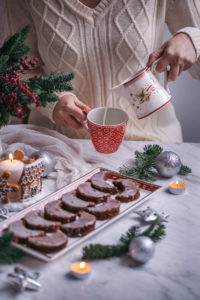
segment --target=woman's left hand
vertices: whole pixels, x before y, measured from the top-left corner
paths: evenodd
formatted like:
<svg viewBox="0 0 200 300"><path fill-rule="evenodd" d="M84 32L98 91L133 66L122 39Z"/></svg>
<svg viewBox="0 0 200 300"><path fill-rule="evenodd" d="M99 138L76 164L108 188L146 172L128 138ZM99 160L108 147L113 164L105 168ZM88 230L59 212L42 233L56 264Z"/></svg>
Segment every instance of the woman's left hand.
<svg viewBox="0 0 200 300"><path fill-rule="evenodd" d="M160 73L166 70L169 65L170 69L168 72L168 81L175 81L182 71L189 69L193 65L197 58L196 51L194 46L190 38L187 34L183 33L179 33L173 37L166 42L157 50L152 53L149 57L148 64L146 65L150 67L154 61L158 60L156 67L156 72Z"/></svg>

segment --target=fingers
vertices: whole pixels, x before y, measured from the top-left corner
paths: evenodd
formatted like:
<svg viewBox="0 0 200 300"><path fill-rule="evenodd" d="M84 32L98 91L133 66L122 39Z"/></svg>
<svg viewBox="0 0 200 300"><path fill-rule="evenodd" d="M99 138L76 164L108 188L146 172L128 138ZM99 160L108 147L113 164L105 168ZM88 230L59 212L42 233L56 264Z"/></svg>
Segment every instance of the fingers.
<svg viewBox="0 0 200 300"><path fill-rule="evenodd" d="M169 66L169 61L168 57L164 56L162 57L161 57L157 63L156 67L155 69L157 73L159 73L164 72L167 68L168 64Z"/></svg>
<svg viewBox="0 0 200 300"><path fill-rule="evenodd" d="M65 110L65 112L69 115L75 117L73 118L77 120L77 121L81 123L82 122L86 120L86 115L83 110L76 105L76 102L72 103L70 105L66 105Z"/></svg>
<svg viewBox="0 0 200 300"><path fill-rule="evenodd" d="M74 118L73 116L69 116L66 121L64 118L64 126L62 127L71 128L78 130L82 129L83 127L82 123L81 123Z"/></svg>
<svg viewBox="0 0 200 300"><path fill-rule="evenodd" d="M172 65L170 68L169 72L168 73L167 80L170 81L175 81L179 75L180 70L180 66L178 65Z"/></svg>
<svg viewBox="0 0 200 300"><path fill-rule="evenodd" d="M164 50L165 46L165 44L163 45L158 49L152 53L150 54L149 59L147 63L147 67L151 67L151 66L162 54Z"/></svg>
<svg viewBox="0 0 200 300"><path fill-rule="evenodd" d="M168 81L174 81L180 75L183 70L186 70L191 67L196 60L196 52L190 38L184 33L178 33L169 40L161 47L150 55L148 61L147 66L151 66L151 65L155 60L159 59L157 63L156 70L159 74L160 73L166 70L169 65L170 69L168 73Z"/></svg>
<svg viewBox="0 0 200 300"><path fill-rule="evenodd" d="M91 110L90 107L89 107L78 99L76 98L75 97L75 101L74 101L76 105L77 106L82 110L86 112L89 112Z"/></svg>
<svg viewBox="0 0 200 300"><path fill-rule="evenodd" d="M53 118L56 124L63 127L68 128L78 129L82 129L83 127L82 123L85 121L86 117L86 112L90 110L90 108L86 105L76 98L76 96L70 95L64 95L57 103L54 109L53 114Z"/></svg>

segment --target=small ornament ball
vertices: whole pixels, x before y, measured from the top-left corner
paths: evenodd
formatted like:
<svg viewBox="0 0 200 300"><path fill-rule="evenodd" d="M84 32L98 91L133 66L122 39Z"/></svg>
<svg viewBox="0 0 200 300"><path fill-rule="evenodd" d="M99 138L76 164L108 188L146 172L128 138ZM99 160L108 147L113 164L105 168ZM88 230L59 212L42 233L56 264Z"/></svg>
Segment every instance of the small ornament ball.
<svg viewBox="0 0 200 300"><path fill-rule="evenodd" d="M30 157L31 158L36 158L34 159L41 158L42 158L43 168L44 166L44 172L43 177L45 177L50 173L53 171L54 167L54 162L53 158L48 152L44 151L37 151L33 153L32 153Z"/></svg>
<svg viewBox="0 0 200 300"><path fill-rule="evenodd" d="M155 167L159 174L164 177L172 177L178 173L180 171L181 165L182 164L179 156L175 153L171 151L164 151L157 156L155 163Z"/></svg>
<svg viewBox="0 0 200 300"><path fill-rule="evenodd" d="M154 242L148 237L144 236L140 236L133 239L129 246L129 254L130 256L135 262L143 264L145 263L153 257L155 251L155 247Z"/></svg>

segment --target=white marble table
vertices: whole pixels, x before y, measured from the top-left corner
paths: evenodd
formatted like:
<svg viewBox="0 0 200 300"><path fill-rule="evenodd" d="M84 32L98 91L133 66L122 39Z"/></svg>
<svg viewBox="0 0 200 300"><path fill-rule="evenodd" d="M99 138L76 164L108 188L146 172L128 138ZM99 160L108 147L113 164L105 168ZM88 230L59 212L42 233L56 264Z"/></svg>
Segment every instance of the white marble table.
<svg viewBox="0 0 200 300"><path fill-rule="evenodd" d="M177 196L169 194L165 189L153 196L139 208L143 209L149 206L170 215L169 221L166 225L167 237L162 241L157 243L155 255L147 264L140 266L134 266L130 258L126 256L91 262L93 270L90 277L84 281L72 279L68 274L71 263L81 258L81 250L80 246L52 263L45 263L28 256L24 257L19 264L30 270L41 272L40 281L42 288L36 292L17 293L6 284L6 274L13 270L13 266L0 264L0 299L32 299L45 299L95 300L119 299L128 300L144 300L148 299L161 300L185 300L200 299L200 237L199 233L200 221L200 144L159 144L166 150L173 151L180 155L183 163L190 166L193 172L185 177L176 175L173 180L180 179L186 183L186 191L183 195ZM96 153L90 141L77 141L83 145L85 159L90 153L90 161L97 162L99 166L117 170L121 165L126 164L128 160L133 159L135 150L141 151L146 142L123 142L117 153L110 155L104 155ZM90 242L111 243L117 243L121 235L127 231L130 226L140 224L135 213L131 213L110 226L82 245L86 245ZM165 187L173 179L160 179L155 182Z"/></svg>

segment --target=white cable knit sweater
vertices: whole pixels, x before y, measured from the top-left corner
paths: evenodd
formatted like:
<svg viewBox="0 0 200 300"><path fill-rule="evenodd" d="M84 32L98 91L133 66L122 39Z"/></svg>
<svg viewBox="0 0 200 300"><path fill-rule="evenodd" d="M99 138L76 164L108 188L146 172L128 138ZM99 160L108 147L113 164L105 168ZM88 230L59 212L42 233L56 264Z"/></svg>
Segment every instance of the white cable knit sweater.
<svg viewBox="0 0 200 300"><path fill-rule="evenodd" d="M92 108L106 105L123 108L130 116L125 138L133 140L146 140L177 142L181 141L182 137L179 123L176 118L172 104L170 103L150 116L141 120L137 120L135 113L127 100L116 94L109 92L111 88L135 73L146 65L150 53L161 46L165 22L173 34L179 31L187 33L192 40L197 52L197 58L200 53L200 7L200 0L101 0L97 6L92 9L84 5L78 0L6 0L6 35L12 34L27 24L31 24L33 29L28 41L34 55L39 55L43 61L45 73L57 70L61 71L74 72L75 78L72 83L74 88L73 94ZM48 126L74 138L88 138L87 130L78 131L60 128L49 121ZM39 108L40 113L48 117L52 122L52 112L55 104L51 103L44 108ZM33 109L29 121L40 125L45 125L39 117L38 110ZM200 62L199 59L191 70L192 75L200 79Z"/></svg>

